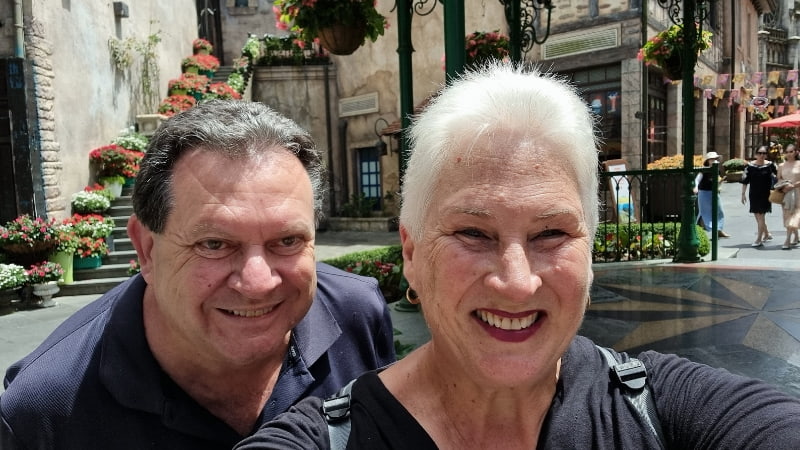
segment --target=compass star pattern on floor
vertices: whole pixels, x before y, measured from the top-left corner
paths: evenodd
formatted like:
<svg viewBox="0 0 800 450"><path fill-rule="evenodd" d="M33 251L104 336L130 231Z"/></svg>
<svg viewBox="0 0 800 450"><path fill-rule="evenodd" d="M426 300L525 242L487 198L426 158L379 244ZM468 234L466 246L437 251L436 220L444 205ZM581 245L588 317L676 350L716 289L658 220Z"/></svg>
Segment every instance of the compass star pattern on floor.
<svg viewBox="0 0 800 450"><path fill-rule="evenodd" d="M795 271L667 266L650 266L624 270L602 269L596 271L591 304L580 332L599 344L635 354L648 349L677 354L714 367L723 367L734 373L763 379L794 395L800 396L800 275Z"/></svg>

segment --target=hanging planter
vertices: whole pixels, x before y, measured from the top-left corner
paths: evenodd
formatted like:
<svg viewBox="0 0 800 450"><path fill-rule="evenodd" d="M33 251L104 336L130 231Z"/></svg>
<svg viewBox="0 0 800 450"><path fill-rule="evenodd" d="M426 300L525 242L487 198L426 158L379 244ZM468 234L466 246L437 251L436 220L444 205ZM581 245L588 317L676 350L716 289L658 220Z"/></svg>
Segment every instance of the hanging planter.
<svg viewBox="0 0 800 450"><path fill-rule="evenodd" d="M273 7L277 19L276 28L289 31L297 34L299 40L303 42L311 42L315 39L319 39L321 45L332 54L341 55L350 55L368 39L373 42L384 33L387 23L385 17L376 10L374 0L317 0L313 1L301 0L274 0Z"/></svg>
<svg viewBox="0 0 800 450"><path fill-rule="evenodd" d="M339 55L350 55L361 46L364 41L366 34L366 28L364 22L355 26L351 25L337 24L322 28L320 28L318 37L321 45L332 54Z"/></svg>
<svg viewBox="0 0 800 450"><path fill-rule="evenodd" d="M682 63L681 54L684 50L685 44L683 37L683 27L680 25L672 25L672 26L652 37L645 44L639 51L637 57L639 60L644 61L646 65L655 65L664 70L666 76L673 80L682 80ZM711 47L713 34L710 31L700 30L697 36L697 40L693 45L694 51L698 56L704 51Z"/></svg>
<svg viewBox="0 0 800 450"><path fill-rule="evenodd" d="M680 54L673 54L663 62L661 67L664 71L665 75L672 80L682 80L682 71L683 69Z"/></svg>

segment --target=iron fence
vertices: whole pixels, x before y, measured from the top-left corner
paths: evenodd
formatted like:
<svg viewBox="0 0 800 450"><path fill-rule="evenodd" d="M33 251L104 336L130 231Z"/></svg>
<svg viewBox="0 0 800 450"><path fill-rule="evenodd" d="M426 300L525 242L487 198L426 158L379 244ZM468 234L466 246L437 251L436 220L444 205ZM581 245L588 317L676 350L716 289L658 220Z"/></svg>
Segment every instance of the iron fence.
<svg viewBox="0 0 800 450"><path fill-rule="evenodd" d="M593 244L593 263L666 259L673 259L677 253L683 210L685 169L661 170L601 171L599 192L601 201L600 222ZM699 243L699 255L704 256L711 252L712 261L717 259L717 216L719 196L712 196L712 224L711 237L707 236L702 227L697 226L697 235ZM710 167L696 168L690 171L692 182L698 173L711 173L713 182L712 191L719 192L719 171L716 164ZM693 208L694 224L698 223L696 200Z"/></svg>

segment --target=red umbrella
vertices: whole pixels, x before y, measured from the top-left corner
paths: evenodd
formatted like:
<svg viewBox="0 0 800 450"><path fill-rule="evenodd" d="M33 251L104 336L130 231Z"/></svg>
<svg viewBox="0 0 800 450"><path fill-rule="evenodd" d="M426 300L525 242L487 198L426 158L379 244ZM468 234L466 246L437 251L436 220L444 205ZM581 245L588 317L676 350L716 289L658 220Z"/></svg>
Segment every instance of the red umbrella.
<svg viewBox="0 0 800 450"><path fill-rule="evenodd" d="M800 112L791 114L768 120L760 123L759 126L766 128L783 128L800 127Z"/></svg>

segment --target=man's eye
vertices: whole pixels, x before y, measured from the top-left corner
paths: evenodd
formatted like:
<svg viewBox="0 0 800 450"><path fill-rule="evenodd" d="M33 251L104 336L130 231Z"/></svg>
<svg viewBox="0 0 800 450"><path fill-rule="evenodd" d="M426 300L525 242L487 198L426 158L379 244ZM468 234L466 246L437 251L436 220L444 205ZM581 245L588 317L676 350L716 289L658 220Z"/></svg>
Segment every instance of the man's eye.
<svg viewBox="0 0 800 450"><path fill-rule="evenodd" d="M218 250L223 249L225 244L221 241L215 240L206 240L198 243L199 246L206 250Z"/></svg>
<svg viewBox="0 0 800 450"><path fill-rule="evenodd" d="M458 231L457 234L459 234L472 238L482 238L487 236L484 233L477 229L471 229L473 228L469 229L466 229Z"/></svg>
<svg viewBox="0 0 800 450"><path fill-rule="evenodd" d="M305 245L306 241L298 236L291 236L282 238L272 247L274 252L281 255L291 255L295 254L301 250Z"/></svg>

